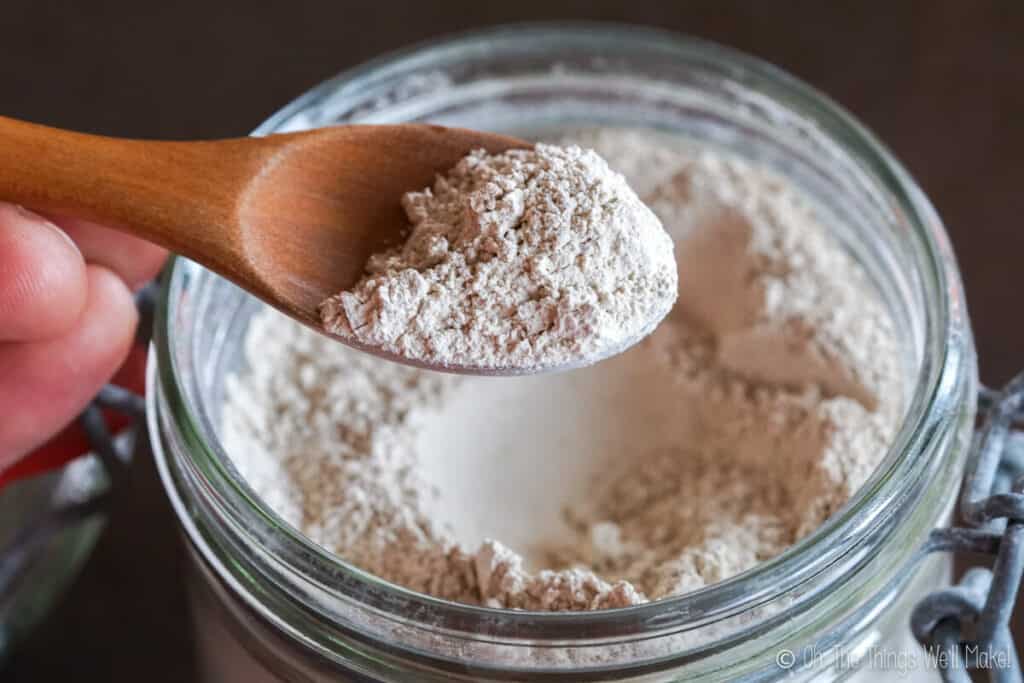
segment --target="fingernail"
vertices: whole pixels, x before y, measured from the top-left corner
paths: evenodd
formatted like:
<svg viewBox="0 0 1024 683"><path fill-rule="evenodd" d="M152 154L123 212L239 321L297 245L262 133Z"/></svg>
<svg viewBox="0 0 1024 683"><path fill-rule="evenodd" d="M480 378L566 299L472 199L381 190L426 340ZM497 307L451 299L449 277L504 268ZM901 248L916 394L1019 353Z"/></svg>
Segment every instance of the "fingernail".
<svg viewBox="0 0 1024 683"><path fill-rule="evenodd" d="M45 217L22 206L17 204L7 204L21 217L26 221L35 223L47 227L59 235L76 252L80 254L79 249L77 245L66 232L53 222Z"/></svg>

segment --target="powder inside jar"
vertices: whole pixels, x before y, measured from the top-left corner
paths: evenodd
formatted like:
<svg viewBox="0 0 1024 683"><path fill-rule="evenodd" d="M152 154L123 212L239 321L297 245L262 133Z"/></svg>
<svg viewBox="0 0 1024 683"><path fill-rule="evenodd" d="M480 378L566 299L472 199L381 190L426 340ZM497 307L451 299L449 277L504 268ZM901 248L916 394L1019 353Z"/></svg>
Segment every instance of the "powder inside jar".
<svg viewBox="0 0 1024 683"><path fill-rule="evenodd" d="M776 555L820 525L857 490L884 456L903 410L900 352L892 321L864 272L830 235L817 211L787 179L716 150L641 131L595 128L566 136L604 156L653 210L675 242L680 299L663 324L635 348L592 367L554 375L503 379L446 376L381 361L328 340L265 309L253 318L246 340L247 369L229 379L222 429L223 443L252 487L282 518L340 557L387 580L434 596L474 604L537 610L581 610L624 606L686 592L727 578Z"/></svg>

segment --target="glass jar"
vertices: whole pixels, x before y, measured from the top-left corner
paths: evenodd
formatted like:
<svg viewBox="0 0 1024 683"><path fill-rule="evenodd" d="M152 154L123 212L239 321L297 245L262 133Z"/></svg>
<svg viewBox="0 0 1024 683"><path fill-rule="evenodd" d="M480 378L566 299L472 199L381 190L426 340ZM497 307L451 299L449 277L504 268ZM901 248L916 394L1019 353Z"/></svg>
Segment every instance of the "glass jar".
<svg viewBox="0 0 1024 683"><path fill-rule="evenodd" d="M241 345L248 319L261 305L221 278L186 260L176 259L161 292L148 387L150 428L159 469L190 549L195 617L203 675L213 681L690 680L790 677L836 679L849 675L875 648L909 640L907 616L919 593L949 580L949 562L920 552L929 531L949 519L973 423L976 362L957 268L940 220L916 184L869 132L820 94L770 66L715 45L649 30L601 26L538 26L497 29L408 50L344 73L303 95L257 129L257 135L342 123L425 121L523 134L572 125L644 126L712 142L775 169L797 183L829 214L837 238L862 264L890 308L905 342L908 395L907 418L875 476L821 528L779 556L735 577L689 594L624 609L582 613L536 613L490 609L446 602L391 585L346 564L280 520L240 478L217 438L225 377L242 364Z"/></svg>

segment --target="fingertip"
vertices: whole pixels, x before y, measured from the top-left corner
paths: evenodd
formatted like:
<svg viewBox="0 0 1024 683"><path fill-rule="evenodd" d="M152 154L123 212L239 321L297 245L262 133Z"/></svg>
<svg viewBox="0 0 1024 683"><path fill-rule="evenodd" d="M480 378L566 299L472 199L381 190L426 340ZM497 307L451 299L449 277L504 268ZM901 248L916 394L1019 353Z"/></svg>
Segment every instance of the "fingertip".
<svg viewBox="0 0 1024 683"><path fill-rule="evenodd" d="M55 225L39 215L10 204L0 203L0 322L0 341L30 341L58 336L71 328L80 317L86 304L87 290L84 258L69 237Z"/></svg>
<svg viewBox="0 0 1024 683"><path fill-rule="evenodd" d="M88 301L83 316L83 324L93 332L102 336L105 342L110 344L117 350L123 349L118 364L125 358L133 340L138 317L132 294L125 282L116 274L104 266L90 264L85 267L88 290Z"/></svg>
<svg viewBox="0 0 1024 683"><path fill-rule="evenodd" d="M109 227L74 217L53 217L64 231L74 240L86 261L107 267L119 275L133 291L156 276L166 259L168 253L163 248L141 239Z"/></svg>

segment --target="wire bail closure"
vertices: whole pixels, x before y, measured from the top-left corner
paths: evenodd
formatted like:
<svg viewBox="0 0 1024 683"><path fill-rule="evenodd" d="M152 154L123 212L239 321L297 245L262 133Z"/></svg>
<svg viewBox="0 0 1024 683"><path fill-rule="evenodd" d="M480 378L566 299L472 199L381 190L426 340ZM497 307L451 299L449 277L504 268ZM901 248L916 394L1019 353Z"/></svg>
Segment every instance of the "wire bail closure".
<svg viewBox="0 0 1024 683"><path fill-rule="evenodd" d="M991 568L971 568L956 586L933 592L920 601L911 614L911 628L918 641L928 650L944 680L951 683L971 683L970 670L987 671L989 680L999 683L1022 682L1022 674L1009 624L1024 570L1024 432L1015 430L1024 419L1024 373L1020 373L999 392L982 387L978 399L981 426L974 436L961 490L959 507L964 526L935 530L924 548L925 552L970 552L995 556Z"/></svg>

